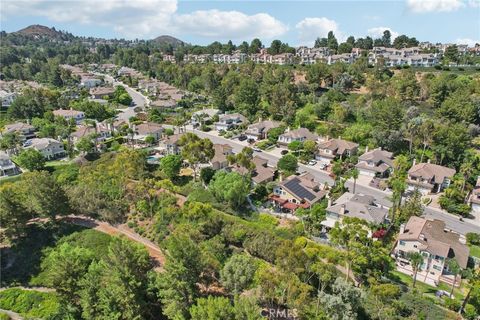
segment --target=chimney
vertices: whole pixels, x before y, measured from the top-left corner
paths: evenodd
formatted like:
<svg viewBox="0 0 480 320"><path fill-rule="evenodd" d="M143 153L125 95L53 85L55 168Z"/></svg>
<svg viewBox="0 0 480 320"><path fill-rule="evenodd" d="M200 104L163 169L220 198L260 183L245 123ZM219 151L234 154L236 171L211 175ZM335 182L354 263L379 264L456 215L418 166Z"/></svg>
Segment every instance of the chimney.
<svg viewBox="0 0 480 320"><path fill-rule="evenodd" d="M365 149L365 153L367 153L369 149L368 144Z"/></svg>
<svg viewBox="0 0 480 320"><path fill-rule="evenodd" d="M345 204L342 204L340 210L340 215L345 215Z"/></svg>
<svg viewBox="0 0 480 320"><path fill-rule="evenodd" d="M416 158L414 158L413 161L412 167L416 165Z"/></svg>
<svg viewBox="0 0 480 320"><path fill-rule="evenodd" d="M428 159L427 162L428 163L430 164L431 163L431 159Z"/></svg>
<svg viewBox="0 0 480 320"><path fill-rule="evenodd" d="M327 207L331 207L332 205L332 199L330 198L328 198L328 203Z"/></svg>

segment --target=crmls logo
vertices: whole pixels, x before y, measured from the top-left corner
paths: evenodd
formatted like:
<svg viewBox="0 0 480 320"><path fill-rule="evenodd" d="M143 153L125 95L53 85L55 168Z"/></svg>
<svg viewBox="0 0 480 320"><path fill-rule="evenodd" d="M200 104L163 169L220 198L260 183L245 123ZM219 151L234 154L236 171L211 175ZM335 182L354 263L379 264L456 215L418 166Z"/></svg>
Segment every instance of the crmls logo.
<svg viewBox="0 0 480 320"><path fill-rule="evenodd" d="M298 314L296 309L276 308L269 308L261 310L261 314L264 318L265 317L270 320L297 320L298 318Z"/></svg>

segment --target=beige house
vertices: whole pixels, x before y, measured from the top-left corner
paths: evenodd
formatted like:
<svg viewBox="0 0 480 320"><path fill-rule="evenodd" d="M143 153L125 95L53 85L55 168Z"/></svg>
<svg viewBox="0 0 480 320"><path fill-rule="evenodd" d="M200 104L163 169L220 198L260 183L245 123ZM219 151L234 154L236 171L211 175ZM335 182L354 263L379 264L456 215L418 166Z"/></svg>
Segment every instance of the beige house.
<svg viewBox="0 0 480 320"><path fill-rule="evenodd" d="M210 164L214 170L218 170L222 169L227 168L229 163L228 164L227 156L233 154L233 150L231 146L227 144L215 144L213 145L215 153L214 157L210 160Z"/></svg>
<svg viewBox="0 0 480 320"><path fill-rule="evenodd" d="M63 143L51 138L34 138L27 141L24 145L25 148L31 148L35 149L41 153L47 160L51 160L66 156L66 154Z"/></svg>
<svg viewBox="0 0 480 320"><path fill-rule="evenodd" d="M10 157L6 152L0 151L0 178L3 177L16 175L21 173L20 169L17 167L15 163L13 163Z"/></svg>
<svg viewBox="0 0 480 320"><path fill-rule="evenodd" d="M69 110L63 109L53 110L53 115L55 116L62 117L67 120L74 119L76 123L78 123L84 120L85 116L84 112L71 109Z"/></svg>
<svg viewBox="0 0 480 320"><path fill-rule="evenodd" d="M436 193L441 192L450 185L452 178L455 174L457 170L434 164L428 163L422 163L416 164L415 159L413 165L410 169L409 168L407 181L408 189L412 191L418 189L423 194Z"/></svg>
<svg viewBox="0 0 480 320"><path fill-rule="evenodd" d="M134 133L133 135L133 139L136 143L140 143L141 144L145 143L145 139L149 136L153 137L155 142L159 141L163 132L163 128L160 124L149 122L145 122L140 124L131 126Z"/></svg>
<svg viewBox="0 0 480 320"><path fill-rule="evenodd" d="M291 130L287 129L287 131L279 136L278 140L278 144L280 145L284 145L286 146L292 142L296 141L303 142L307 140L316 141L318 140L318 136L315 134L310 132L308 129L304 128L299 128L297 129Z"/></svg>
<svg viewBox="0 0 480 320"><path fill-rule="evenodd" d="M266 121L262 121L249 125L246 130L245 133L248 139L259 140L265 139L269 130L277 127L280 126L280 122L268 120L264 120Z"/></svg>
<svg viewBox="0 0 480 320"><path fill-rule="evenodd" d="M318 151L316 155L316 159L326 164L330 164L334 159L339 158L348 157L357 153L358 148L358 144L353 142L348 141L341 139L327 139L326 141L319 143L318 147Z"/></svg>
<svg viewBox="0 0 480 320"><path fill-rule="evenodd" d="M35 129L32 125L20 122L16 122L16 123L5 125L5 127L2 133L2 134L9 133L17 133L20 139L20 140L24 141L35 137Z"/></svg>
<svg viewBox="0 0 480 320"><path fill-rule="evenodd" d="M84 137L87 137L96 135L96 141L100 142L105 140L111 137L111 131L106 124L102 123L96 123L95 126L96 127L83 125L78 126L75 132L70 135L74 144Z"/></svg>
<svg viewBox="0 0 480 320"><path fill-rule="evenodd" d="M102 99L105 97L109 97L113 96L114 92L115 92L115 88L111 87L96 87L89 90L90 94L93 99Z"/></svg>
<svg viewBox="0 0 480 320"><path fill-rule="evenodd" d="M178 143L180 139L183 135L183 133L179 133L181 134L174 134L170 136L164 137L160 143L159 149L160 148L164 154L169 155L179 155L181 151L181 149Z"/></svg>
<svg viewBox="0 0 480 320"><path fill-rule="evenodd" d="M469 202L471 206L472 210L472 212L477 218L480 217L480 175L477 179L476 185L474 189L472 191L471 195L469 199Z"/></svg>
<svg viewBox="0 0 480 320"><path fill-rule="evenodd" d="M293 212L298 208L308 208L312 205L322 200L326 196L327 192L323 190L323 186L319 183L315 181L313 176L307 172L299 176L292 175L274 187L273 192L270 198L275 208L284 212Z"/></svg>
<svg viewBox="0 0 480 320"><path fill-rule="evenodd" d="M274 180L276 170L268 166L268 160L265 159L258 156L254 156L252 160L255 166L251 173L251 177L253 185L270 182ZM237 165L232 166L232 170L239 173L243 175L248 173L248 169L244 167Z"/></svg>
<svg viewBox="0 0 480 320"><path fill-rule="evenodd" d="M455 259L460 267L466 269L469 255L469 250L468 246L460 241L459 234L445 230L445 222L440 220L427 220L413 215L406 224L401 226L397 242L392 254L396 261L398 270L409 275L413 275L413 271L408 258L408 252L418 252L424 257L424 261L417 275L417 280L430 284L437 285L440 281L452 284L454 278L448 269L448 259ZM455 282L459 284L459 279Z"/></svg>
<svg viewBox="0 0 480 320"><path fill-rule="evenodd" d="M392 153L379 148L371 151L366 150L366 152L360 156L356 165L360 175L375 177L379 177L383 178L387 177L393 169L393 163L394 159Z"/></svg>
<svg viewBox="0 0 480 320"><path fill-rule="evenodd" d="M215 123L215 130L219 131L224 130L229 130L239 126L246 123L247 119L242 115L238 113L234 113L232 114L228 114L220 115L219 120L219 121Z"/></svg>
<svg viewBox="0 0 480 320"><path fill-rule="evenodd" d="M376 203L375 198L369 195L357 194L346 192L336 200L333 204L329 201L329 205L326 209L326 219L321 224L327 228L331 228L334 227L336 222L341 222L345 217L356 218L363 220L374 225L379 225L389 223L388 218L388 208Z"/></svg>

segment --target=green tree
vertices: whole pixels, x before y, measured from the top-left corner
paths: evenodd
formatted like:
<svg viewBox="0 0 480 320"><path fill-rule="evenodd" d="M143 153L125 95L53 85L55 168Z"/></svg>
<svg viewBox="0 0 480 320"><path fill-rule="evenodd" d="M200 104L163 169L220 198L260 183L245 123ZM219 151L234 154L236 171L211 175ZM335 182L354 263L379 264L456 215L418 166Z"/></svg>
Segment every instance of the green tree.
<svg viewBox="0 0 480 320"><path fill-rule="evenodd" d="M94 151L95 147L94 143L92 141L91 137L86 136L88 137L83 137L76 143L75 147L80 151L86 154L92 153Z"/></svg>
<svg viewBox="0 0 480 320"><path fill-rule="evenodd" d="M212 142L207 138L201 139L196 135L192 133L185 133L180 139L178 144L182 147L182 157L188 161L193 167L195 180L196 178L196 173L198 164L201 163L206 162L213 158L215 152L213 146Z"/></svg>
<svg viewBox="0 0 480 320"><path fill-rule="evenodd" d="M236 254L231 257L226 263L221 272L221 281L223 286L229 291L235 295L240 293L247 288L252 284L253 278L257 269L257 265L253 259L246 255L240 254Z"/></svg>
<svg viewBox="0 0 480 320"><path fill-rule="evenodd" d="M411 285L415 288L417 273L424 261L424 259L422 255L418 252L409 252L407 255L407 257L409 261L414 273L413 280L413 285Z"/></svg>
<svg viewBox="0 0 480 320"><path fill-rule="evenodd" d="M29 148L20 152L20 153L15 159L15 161L21 166L19 167L25 168L30 171L36 171L44 169L45 165L45 160L44 156L40 152L35 149L31 148Z"/></svg>
<svg viewBox="0 0 480 320"><path fill-rule="evenodd" d="M449 259L447 263L448 269L450 272L454 277L450 294L450 297L453 297L453 293L455 288L457 276L460 273L461 269L461 268L456 259Z"/></svg>
<svg viewBox="0 0 480 320"><path fill-rule="evenodd" d="M162 171L165 175L171 179L175 178L180 172L180 170L182 166L183 161L181 156L179 155L167 155L160 160L160 167Z"/></svg>
<svg viewBox="0 0 480 320"><path fill-rule="evenodd" d="M26 206L25 203L28 194L23 191L18 183L6 183L0 186L0 223L4 229L4 234L8 240L12 240L23 235L28 221L32 216L32 214Z"/></svg>
<svg viewBox="0 0 480 320"><path fill-rule="evenodd" d="M234 320L236 319L234 309L230 302L227 298L223 297L216 297L210 296L207 298L202 298L198 299L196 305L193 305L190 309L191 319L194 320L218 320L216 319Z"/></svg>
<svg viewBox="0 0 480 320"><path fill-rule="evenodd" d="M285 154L278 162L277 167L281 170L282 170L286 177L293 174L297 171L298 167L298 161L296 157L292 154Z"/></svg>
<svg viewBox="0 0 480 320"><path fill-rule="evenodd" d="M250 180L245 178L239 174L235 172L227 172L222 170L217 172L213 177L209 184L209 189L219 202L225 201L229 203L232 208L236 208L241 206L245 204L247 198L246 198L250 190Z"/></svg>
<svg viewBox="0 0 480 320"><path fill-rule="evenodd" d="M81 287L80 282L83 277L87 272L90 264L93 258L93 253L88 249L83 248L71 245L68 243L64 243L48 252L41 265L43 275L47 285L54 288L70 302L74 304L79 304L79 298L78 294Z"/></svg>

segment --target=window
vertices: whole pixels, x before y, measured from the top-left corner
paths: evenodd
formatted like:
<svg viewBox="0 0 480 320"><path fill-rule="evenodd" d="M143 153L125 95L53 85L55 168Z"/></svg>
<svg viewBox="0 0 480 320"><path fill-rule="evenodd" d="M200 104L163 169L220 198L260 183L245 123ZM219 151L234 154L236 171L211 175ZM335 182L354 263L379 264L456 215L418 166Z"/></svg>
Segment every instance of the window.
<svg viewBox="0 0 480 320"><path fill-rule="evenodd" d="M404 246L405 245L405 241L400 240L399 243L400 246Z"/></svg>
<svg viewBox="0 0 480 320"><path fill-rule="evenodd" d="M437 265L433 265L433 269L434 269L438 271L442 271L442 267Z"/></svg>

